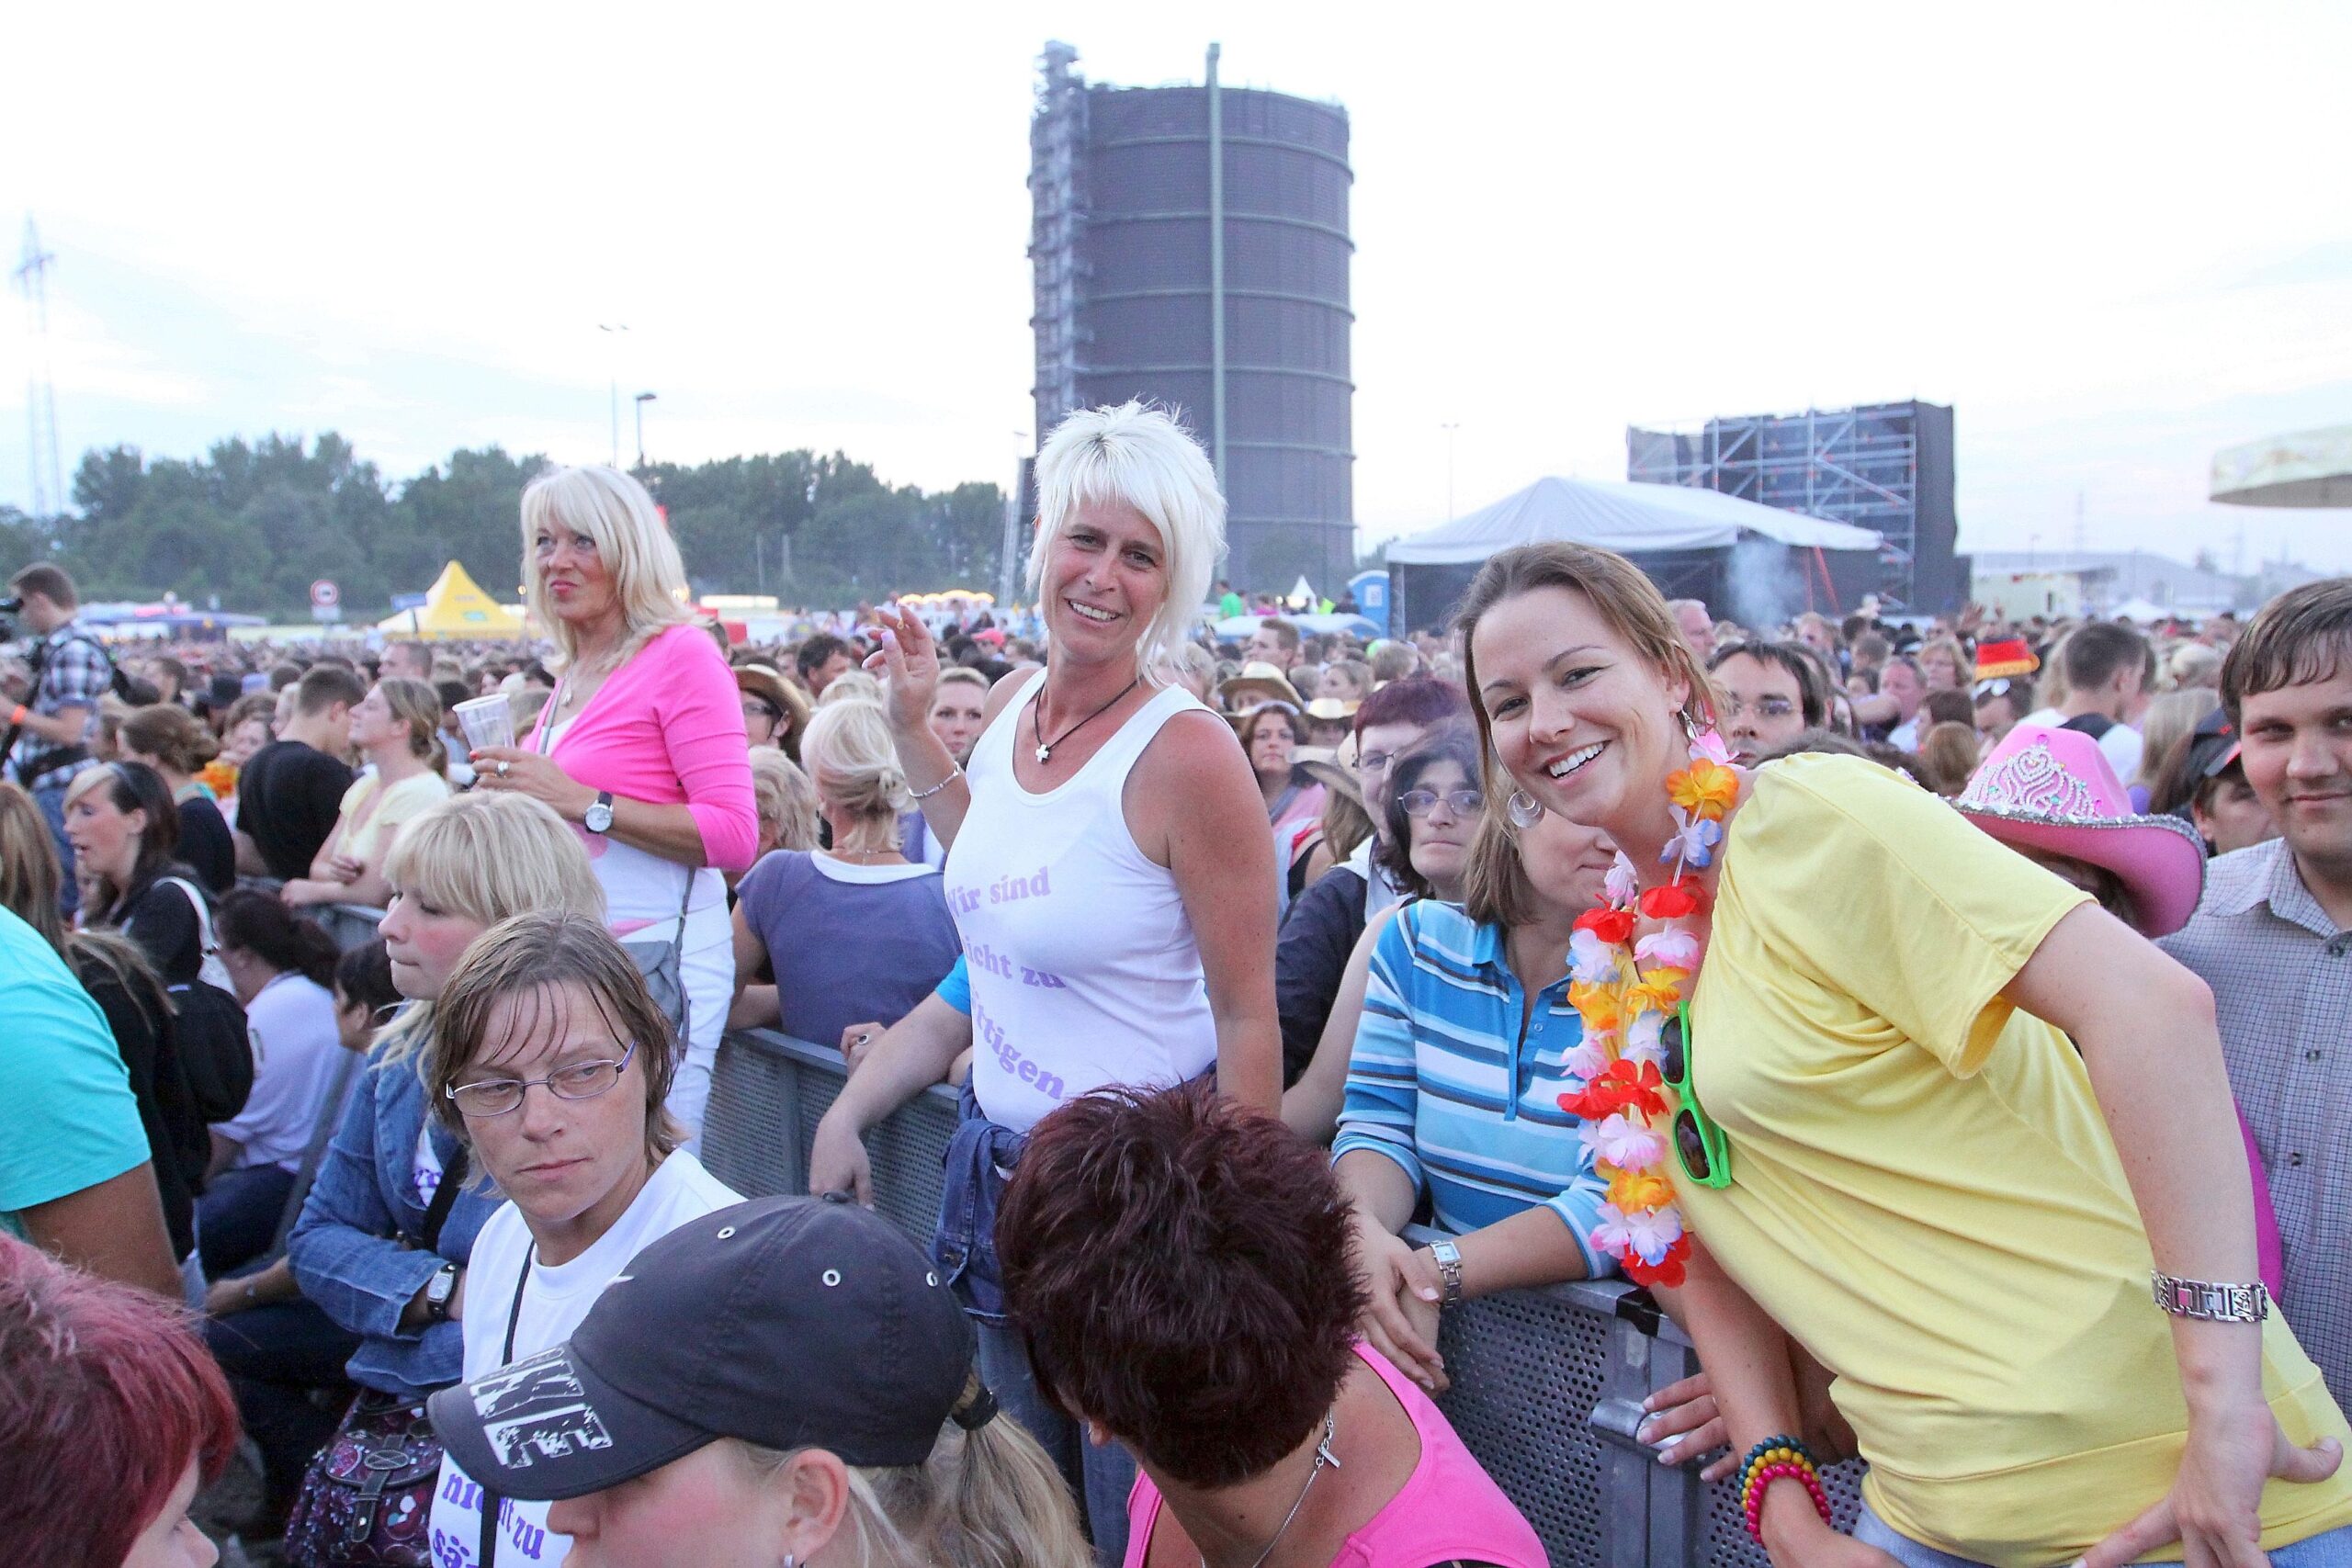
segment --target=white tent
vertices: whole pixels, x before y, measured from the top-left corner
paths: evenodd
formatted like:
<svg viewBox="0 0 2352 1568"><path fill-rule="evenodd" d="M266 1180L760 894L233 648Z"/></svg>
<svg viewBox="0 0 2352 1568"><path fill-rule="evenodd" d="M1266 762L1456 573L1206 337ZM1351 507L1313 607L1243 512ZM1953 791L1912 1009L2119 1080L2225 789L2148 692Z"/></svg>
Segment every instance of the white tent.
<svg viewBox="0 0 2352 1568"><path fill-rule="evenodd" d="M1390 544L1387 558L1392 564L1436 565L1480 562L1502 549L1527 543L1566 540L1609 548L1623 554L1728 548L1751 535L1799 548L1877 551L1883 540L1875 531L1805 516L1703 489L1628 481L1599 481L1551 477L1452 523Z"/></svg>

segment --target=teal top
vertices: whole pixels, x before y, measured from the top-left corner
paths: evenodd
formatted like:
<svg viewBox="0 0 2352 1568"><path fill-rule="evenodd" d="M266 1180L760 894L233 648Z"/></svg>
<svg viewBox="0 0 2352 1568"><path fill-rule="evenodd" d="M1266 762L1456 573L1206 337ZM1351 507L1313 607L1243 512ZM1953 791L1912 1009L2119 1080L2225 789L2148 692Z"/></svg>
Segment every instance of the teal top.
<svg viewBox="0 0 2352 1568"><path fill-rule="evenodd" d="M10 910L0 908L0 1018L6 1021L5 1047L0 1052L0 1232L23 1237L20 1212L97 1185L149 1162L151 1153L124 1063L102 1011L38 932Z"/></svg>

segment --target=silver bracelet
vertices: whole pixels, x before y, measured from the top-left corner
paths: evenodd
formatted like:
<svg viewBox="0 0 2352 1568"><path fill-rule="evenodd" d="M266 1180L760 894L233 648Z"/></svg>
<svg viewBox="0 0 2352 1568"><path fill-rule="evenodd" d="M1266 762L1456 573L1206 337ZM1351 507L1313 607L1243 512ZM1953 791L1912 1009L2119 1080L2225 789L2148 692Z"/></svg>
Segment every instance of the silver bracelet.
<svg viewBox="0 0 2352 1568"><path fill-rule="evenodd" d="M951 773L938 783L925 790L910 792L910 798L915 801L921 801L937 794L957 779L964 776L964 771L959 764L951 764Z"/></svg>
<svg viewBox="0 0 2352 1568"><path fill-rule="evenodd" d="M2267 1290L2259 1280L2249 1284L2219 1283L2181 1279L2152 1271L2152 1292L2156 1304L2173 1315L2206 1321L2259 1323L2267 1319L2270 1306Z"/></svg>

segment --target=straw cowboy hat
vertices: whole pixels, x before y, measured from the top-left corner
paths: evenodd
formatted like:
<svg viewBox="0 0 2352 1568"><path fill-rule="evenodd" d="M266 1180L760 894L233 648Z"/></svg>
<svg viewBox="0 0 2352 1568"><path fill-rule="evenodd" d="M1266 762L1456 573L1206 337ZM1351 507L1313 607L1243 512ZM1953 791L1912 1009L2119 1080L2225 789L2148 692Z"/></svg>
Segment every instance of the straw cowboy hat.
<svg viewBox="0 0 2352 1568"><path fill-rule="evenodd" d="M2077 731L2019 724L1988 754L1954 806L2005 844L2079 859L2114 873L2132 896L2142 933L2153 940L2184 926L2202 896L2204 848L2193 826L2175 817L2133 815L2128 793L2093 737Z"/></svg>
<svg viewBox="0 0 2352 1568"><path fill-rule="evenodd" d="M1278 701L1303 712L1306 705L1305 700L1278 667L1265 661L1251 661L1244 664L1239 673L1221 682L1218 688L1220 697L1229 705L1239 707L1237 699L1249 700L1250 707Z"/></svg>

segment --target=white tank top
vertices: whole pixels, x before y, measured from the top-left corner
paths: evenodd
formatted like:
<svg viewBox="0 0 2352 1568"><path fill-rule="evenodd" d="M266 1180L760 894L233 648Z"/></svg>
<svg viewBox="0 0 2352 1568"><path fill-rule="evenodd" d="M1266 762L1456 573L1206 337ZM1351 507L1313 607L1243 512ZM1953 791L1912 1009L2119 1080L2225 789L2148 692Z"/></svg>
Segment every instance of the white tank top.
<svg viewBox="0 0 2352 1568"><path fill-rule="evenodd" d="M1046 794L1030 794L1013 777L1012 753L1044 680L1041 671L978 739L967 767L973 800L943 868L945 891L961 934L969 973L975 1046L971 1082L979 1108L992 1122L1023 1132L1065 1100L1111 1084L1160 1089L1196 1077L1215 1064L1217 1041L1195 937L1170 872L1146 858L1124 818L1123 792L1134 762L1170 717L1190 709L1208 710L1180 685L1164 688L1135 713L1073 777Z"/></svg>

